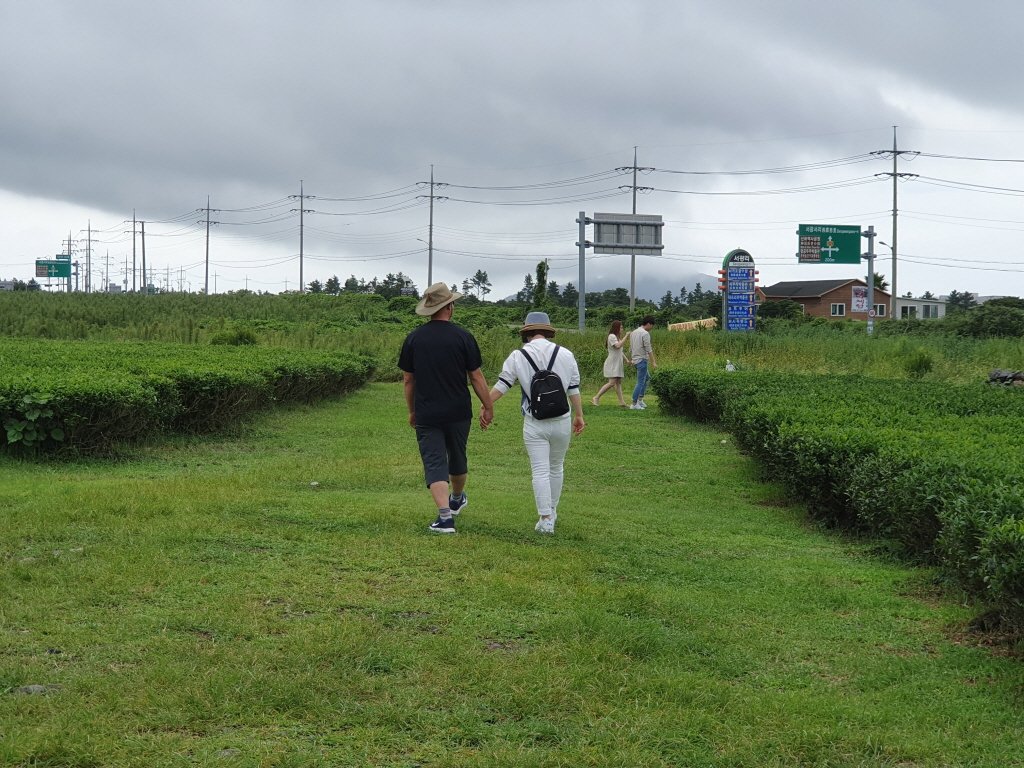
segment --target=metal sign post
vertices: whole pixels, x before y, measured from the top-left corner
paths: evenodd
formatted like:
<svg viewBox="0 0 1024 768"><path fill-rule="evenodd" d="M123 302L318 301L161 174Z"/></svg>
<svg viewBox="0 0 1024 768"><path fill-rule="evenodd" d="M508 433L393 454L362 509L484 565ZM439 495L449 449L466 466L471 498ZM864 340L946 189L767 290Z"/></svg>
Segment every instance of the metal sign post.
<svg viewBox="0 0 1024 768"><path fill-rule="evenodd" d="M586 225L591 222L586 216L584 211L580 211L577 220L579 226L578 239L577 245L579 249L578 323L579 330L582 334L585 329L585 262L586 248L591 245L586 239Z"/></svg>
<svg viewBox="0 0 1024 768"><path fill-rule="evenodd" d="M874 298L874 239L876 235L873 225L867 227L867 231L861 234L868 240L868 250L863 256L867 261L867 297L868 305L867 322L866 326L868 336L873 335L875 311Z"/></svg>
<svg viewBox="0 0 1024 768"><path fill-rule="evenodd" d="M585 249L592 246L595 254L653 254L658 254L663 251L662 234L663 224L661 215L595 213L593 219L587 217L581 210L576 221L579 225L578 245L579 251L579 295L578 308L580 333L585 330ZM586 241L586 224L594 224L594 242Z"/></svg>

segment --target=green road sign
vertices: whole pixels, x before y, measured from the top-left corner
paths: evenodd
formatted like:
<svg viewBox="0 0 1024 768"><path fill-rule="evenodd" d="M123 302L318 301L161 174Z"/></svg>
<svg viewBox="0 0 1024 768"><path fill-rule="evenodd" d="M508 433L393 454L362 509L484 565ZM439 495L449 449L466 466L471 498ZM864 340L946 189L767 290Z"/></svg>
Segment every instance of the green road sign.
<svg viewBox="0 0 1024 768"><path fill-rule="evenodd" d="M797 254L799 263L844 264L859 264L861 260L861 227L838 225L811 225L801 224L798 229L799 249Z"/></svg>
<svg viewBox="0 0 1024 768"><path fill-rule="evenodd" d="M35 273L36 278L71 278L71 261L43 260L36 260L35 265L36 268Z"/></svg>

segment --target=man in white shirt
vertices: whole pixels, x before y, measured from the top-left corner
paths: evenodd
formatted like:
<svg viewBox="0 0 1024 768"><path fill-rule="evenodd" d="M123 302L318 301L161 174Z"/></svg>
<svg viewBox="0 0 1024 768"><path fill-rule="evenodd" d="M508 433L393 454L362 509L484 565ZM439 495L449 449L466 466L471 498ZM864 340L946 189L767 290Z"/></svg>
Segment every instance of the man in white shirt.
<svg viewBox="0 0 1024 768"><path fill-rule="evenodd" d="M633 410L642 410L646 408L643 398L645 394L649 378L648 364L652 369L657 367L656 359L651 342L650 331L654 325L654 317L647 315L643 319L638 327L629 334L631 362L637 369L637 382L632 394L632 403L630 407Z"/></svg>
<svg viewBox="0 0 1024 768"><path fill-rule="evenodd" d="M564 460L570 441L570 433L580 435L585 427L580 391L580 375L577 361L568 349L559 346L553 362L552 355L557 345L551 340L556 332L545 312L529 312L520 333L525 347L513 351L504 362L501 374L490 391L491 402L496 402L518 381L523 392L523 438L531 465L533 490L539 518L534 528L538 533L553 534L564 478ZM560 416L543 419L534 418L530 410L529 393L535 371L526 354L540 370L550 369L558 375L572 409Z"/></svg>

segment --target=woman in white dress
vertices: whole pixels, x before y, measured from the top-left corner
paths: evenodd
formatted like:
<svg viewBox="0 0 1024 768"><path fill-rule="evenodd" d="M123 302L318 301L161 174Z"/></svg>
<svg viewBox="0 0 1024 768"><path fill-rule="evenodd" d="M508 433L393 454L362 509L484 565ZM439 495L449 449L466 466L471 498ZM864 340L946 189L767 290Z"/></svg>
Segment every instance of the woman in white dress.
<svg viewBox="0 0 1024 768"><path fill-rule="evenodd" d="M603 368L603 375L608 379L591 400L593 405L598 406L602 395L610 389L614 388L621 408L627 406L623 396L622 385L624 374L625 355L622 349L626 339L623 334L621 321L617 320L612 322L606 342L607 355Z"/></svg>

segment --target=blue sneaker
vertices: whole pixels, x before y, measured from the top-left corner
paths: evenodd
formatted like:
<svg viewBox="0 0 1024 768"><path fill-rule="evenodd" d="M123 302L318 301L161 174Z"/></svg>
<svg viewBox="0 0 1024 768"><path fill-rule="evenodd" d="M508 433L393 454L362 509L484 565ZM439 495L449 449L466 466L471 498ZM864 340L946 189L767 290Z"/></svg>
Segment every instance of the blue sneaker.
<svg viewBox="0 0 1024 768"><path fill-rule="evenodd" d="M449 496L449 507L453 515L458 515L464 507L469 503L466 495L463 491L459 497Z"/></svg>
<svg viewBox="0 0 1024 768"><path fill-rule="evenodd" d="M429 527L429 530L434 532L446 534L456 534L455 522L453 518L443 519L439 516Z"/></svg>

